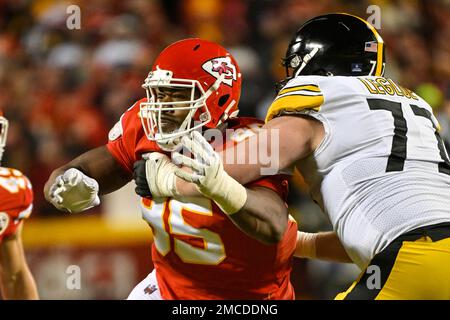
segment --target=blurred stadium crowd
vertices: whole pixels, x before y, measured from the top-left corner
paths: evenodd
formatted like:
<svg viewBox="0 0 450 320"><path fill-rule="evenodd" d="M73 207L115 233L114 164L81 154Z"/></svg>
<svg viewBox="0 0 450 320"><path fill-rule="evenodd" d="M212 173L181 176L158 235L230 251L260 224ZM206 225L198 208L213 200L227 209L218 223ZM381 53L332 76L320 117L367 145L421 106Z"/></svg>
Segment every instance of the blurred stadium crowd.
<svg viewBox="0 0 450 320"><path fill-rule="evenodd" d="M381 9L381 33L387 45L387 76L414 90L431 104L438 115L446 142L450 141L450 0L374 0L370 1L348 0L331 1L321 0L119 0L0 0L0 107L10 121L8 144L3 165L18 168L31 178L36 194L35 209L32 219L58 215L56 209L46 203L42 195L43 186L52 170L83 152L106 142L108 131L131 104L145 94L141 85L159 51L174 40L195 36L218 42L231 51L240 65L243 76L243 86L240 106L241 114L264 117L266 108L275 96L274 82L284 77L284 69L279 65L286 46L294 32L304 21L319 14L333 12L349 12L368 19L367 6L378 5ZM304 229L326 228L327 224L316 213L318 209L306 200L305 188L299 181L298 188L291 188L291 212L302 212L300 226ZM81 7L81 30L69 30L66 25L67 14L66 9L71 3ZM328 279L321 274L317 279ZM335 270L327 270L331 275Z"/></svg>

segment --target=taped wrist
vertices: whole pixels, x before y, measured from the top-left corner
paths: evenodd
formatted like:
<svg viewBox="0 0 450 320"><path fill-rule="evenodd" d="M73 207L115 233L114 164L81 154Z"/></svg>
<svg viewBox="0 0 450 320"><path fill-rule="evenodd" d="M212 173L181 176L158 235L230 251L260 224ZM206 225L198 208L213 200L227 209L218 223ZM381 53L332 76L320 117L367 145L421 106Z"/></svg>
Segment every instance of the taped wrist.
<svg viewBox="0 0 450 320"><path fill-rule="evenodd" d="M241 210L245 204L247 200L247 191L245 187L228 175L224 170L219 171L220 177L216 177L216 179L214 179L214 183L209 186L200 185L196 186L201 193L215 201L215 202L221 209L225 214L231 215Z"/></svg>
<svg viewBox="0 0 450 320"><path fill-rule="evenodd" d="M298 231L297 236L297 247L300 248L299 251L299 255L297 255L297 256L305 258L316 258L316 243L319 233L310 233Z"/></svg>

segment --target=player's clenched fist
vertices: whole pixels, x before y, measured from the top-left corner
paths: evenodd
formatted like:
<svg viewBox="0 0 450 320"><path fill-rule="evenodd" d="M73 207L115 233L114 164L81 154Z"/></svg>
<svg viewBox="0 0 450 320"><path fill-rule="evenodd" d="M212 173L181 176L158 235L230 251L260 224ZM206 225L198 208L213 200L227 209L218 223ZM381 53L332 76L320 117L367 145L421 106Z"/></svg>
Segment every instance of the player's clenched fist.
<svg viewBox="0 0 450 320"><path fill-rule="evenodd" d="M45 192L46 199L54 205L57 209L74 213L80 212L91 208L100 204L100 200L98 194L99 190L99 186L96 180L89 177L79 170L74 168L70 168L56 178L53 184Z"/></svg>
<svg viewBox="0 0 450 320"><path fill-rule="evenodd" d="M153 153L144 154L142 160L139 160L134 163L134 168L133 177L136 184L136 188L135 190L138 195L142 197L152 197L156 198L169 197L173 197L177 195L176 187L176 183L174 171L179 168L171 162L170 158L163 154L156 152L151 152Z"/></svg>

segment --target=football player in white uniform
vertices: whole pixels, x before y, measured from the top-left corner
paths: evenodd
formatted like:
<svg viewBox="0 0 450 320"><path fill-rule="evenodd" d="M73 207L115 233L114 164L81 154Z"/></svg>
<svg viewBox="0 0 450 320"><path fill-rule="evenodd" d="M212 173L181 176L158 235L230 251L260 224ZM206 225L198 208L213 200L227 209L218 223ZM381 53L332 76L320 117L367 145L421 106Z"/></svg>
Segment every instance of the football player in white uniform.
<svg viewBox="0 0 450 320"><path fill-rule="evenodd" d="M279 145L266 143L269 139L260 139L261 133L244 142L248 152L256 140L269 156L278 146L280 170L294 166L302 173L310 188L311 197L324 211L350 257L364 271L347 291L338 295L336 299L450 299L450 199L448 195L450 184L450 162L439 132L439 125L429 105L413 92L384 77L385 60L383 39L369 23L353 15L339 13L316 17L305 23L297 32L289 45L284 61L287 77L268 111L264 128L279 131ZM194 181L204 195L218 183L213 176L205 178L207 171L199 163L204 153L197 135L184 140L183 144L192 148L197 160L193 161L181 156L177 157L183 164L192 168L192 173L176 170L177 175L187 181ZM223 169L232 177L242 184L260 177L263 164L229 164L222 153ZM298 245L307 248L303 254L315 256L314 246L322 234L305 234L300 232ZM186 195L195 193L192 186L176 181L177 192ZM215 175L222 180L224 175Z"/></svg>

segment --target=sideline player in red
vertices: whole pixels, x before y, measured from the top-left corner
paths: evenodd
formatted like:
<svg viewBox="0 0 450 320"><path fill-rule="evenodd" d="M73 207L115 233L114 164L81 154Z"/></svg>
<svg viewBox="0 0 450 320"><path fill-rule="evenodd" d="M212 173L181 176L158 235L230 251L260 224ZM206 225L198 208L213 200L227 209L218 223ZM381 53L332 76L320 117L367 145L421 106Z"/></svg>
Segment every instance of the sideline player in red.
<svg viewBox="0 0 450 320"><path fill-rule="evenodd" d="M38 293L34 279L28 267L25 257L21 237L23 222L32 212L33 193L31 184L27 178L19 171L15 169L0 167L0 282L1 294L4 299L38 299ZM8 120L4 118L0 110L0 162L3 154L7 136L8 126Z"/></svg>
<svg viewBox="0 0 450 320"><path fill-rule="evenodd" d="M110 131L108 144L87 152L52 173L44 190L46 199L60 209L72 212L79 212L97 205L99 201L98 194L106 194L118 189L135 177L137 181L137 193L142 195L142 215L153 230L152 260L156 269L130 293L129 299L294 299L294 292L290 280L291 263L296 245L297 229L295 221L289 219L286 204L287 182L284 176L277 175L251 182L244 187L245 195L237 206L204 197L152 198L150 193L146 193L147 182L138 181L148 172L156 169L148 166L168 166L170 151L174 150L182 137L193 131L217 128L225 137L225 129L239 129L243 136L250 136L262 123L254 118L236 118L241 87L241 75L236 61L225 49L215 43L198 39L188 39L174 43L161 52L143 86L148 96L138 101L122 115L121 119ZM218 147L226 148L234 144L236 139L231 135ZM159 186L157 180L154 187Z"/></svg>

